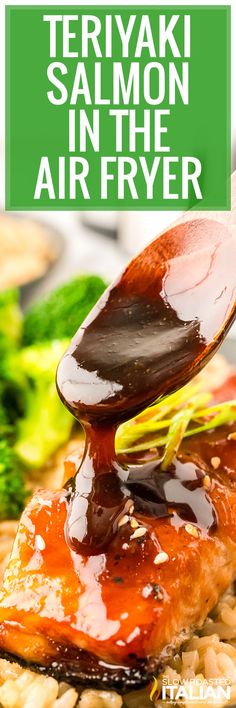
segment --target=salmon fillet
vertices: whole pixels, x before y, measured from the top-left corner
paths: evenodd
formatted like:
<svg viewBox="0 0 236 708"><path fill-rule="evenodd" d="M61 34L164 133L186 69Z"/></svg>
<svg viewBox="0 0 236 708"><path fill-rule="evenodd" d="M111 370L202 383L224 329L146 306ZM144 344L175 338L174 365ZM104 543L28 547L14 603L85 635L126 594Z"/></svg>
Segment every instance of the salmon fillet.
<svg viewBox="0 0 236 708"><path fill-rule="evenodd" d="M236 577L236 441L231 434L236 431L236 423L185 439L170 473L178 476L181 498L177 509L176 500L168 501L168 514L161 517L147 515L139 506L139 493L135 481L133 488L134 508L132 519L122 525L105 552L84 558L70 549L65 540L65 526L68 502L66 489L54 493L44 489L35 494L22 515L11 557L6 572L0 599L0 653L6 656L10 654L42 671L62 677L73 683L89 681L97 685L117 687L121 691L133 686L141 685L156 668L165 664L166 660L195 629L201 627L207 615L217 602L219 597ZM192 508L194 513L196 498L196 474L198 480L197 495L198 517L187 522L185 518L185 508L194 493ZM70 474L76 471L77 461L75 455L67 462ZM144 464L135 467L135 473L142 484ZM236 383L235 377L231 383L231 396L235 395ZM206 526L211 515L212 519L211 531ZM137 533L136 521L145 534Z"/></svg>

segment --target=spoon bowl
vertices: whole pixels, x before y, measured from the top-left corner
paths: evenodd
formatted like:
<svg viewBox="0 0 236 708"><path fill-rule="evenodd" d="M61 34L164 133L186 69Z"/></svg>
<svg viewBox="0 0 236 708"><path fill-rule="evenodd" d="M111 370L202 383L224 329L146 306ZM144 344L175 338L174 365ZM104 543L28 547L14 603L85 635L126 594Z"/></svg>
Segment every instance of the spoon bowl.
<svg viewBox="0 0 236 708"><path fill-rule="evenodd" d="M58 367L57 383L60 396L73 414L81 420L98 420L104 424L108 421L116 424L131 417L160 397L170 393L183 385L199 372L216 351L226 335L236 316L236 240L226 226L212 219L202 218L184 222L170 229L152 242L136 257L131 261L120 278L107 289L76 334Z"/></svg>

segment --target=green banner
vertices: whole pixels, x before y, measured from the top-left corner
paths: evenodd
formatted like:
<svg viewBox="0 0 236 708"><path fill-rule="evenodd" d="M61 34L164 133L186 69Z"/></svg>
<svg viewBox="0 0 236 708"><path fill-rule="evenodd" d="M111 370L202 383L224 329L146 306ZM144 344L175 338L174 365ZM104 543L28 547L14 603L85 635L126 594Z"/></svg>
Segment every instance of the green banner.
<svg viewBox="0 0 236 708"><path fill-rule="evenodd" d="M230 8L226 6L114 6L7 6L6 11L6 209L48 209L119 209L124 210L155 209L226 209L230 207L229 177L230 173Z"/></svg>

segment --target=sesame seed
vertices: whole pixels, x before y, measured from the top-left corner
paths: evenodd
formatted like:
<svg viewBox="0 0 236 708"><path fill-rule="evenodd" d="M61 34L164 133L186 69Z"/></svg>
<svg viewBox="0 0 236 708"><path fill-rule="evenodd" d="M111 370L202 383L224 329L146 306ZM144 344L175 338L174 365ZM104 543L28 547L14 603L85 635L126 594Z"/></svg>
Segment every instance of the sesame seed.
<svg viewBox="0 0 236 708"><path fill-rule="evenodd" d="M232 432L234 433L230 433L227 437L228 440L231 440L236 441L236 432Z"/></svg>
<svg viewBox="0 0 236 708"><path fill-rule="evenodd" d="M134 506L132 503L131 506L129 508L129 514L132 515L134 511Z"/></svg>
<svg viewBox="0 0 236 708"><path fill-rule="evenodd" d="M126 523L130 520L129 519L128 515L124 515L118 522L118 527L122 527L123 525L128 524Z"/></svg>
<svg viewBox="0 0 236 708"><path fill-rule="evenodd" d="M211 485L211 480L209 476L210 475L205 475L203 479L203 485L205 489L210 489Z"/></svg>
<svg viewBox="0 0 236 708"><path fill-rule="evenodd" d="M195 538L198 538L198 531L196 527L191 524L186 524L185 527L185 529L187 533Z"/></svg>
<svg viewBox="0 0 236 708"><path fill-rule="evenodd" d="M220 457L216 456L211 458L211 464L214 469L218 469L220 465L221 461Z"/></svg>
<svg viewBox="0 0 236 708"><path fill-rule="evenodd" d="M157 554L154 559L154 564L157 565L164 563L169 560L169 557L167 553L163 551Z"/></svg>
<svg viewBox="0 0 236 708"><path fill-rule="evenodd" d="M123 551L124 550L127 550L129 547L128 543L124 543L122 546Z"/></svg>
<svg viewBox="0 0 236 708"><path fill-rule="evenodd" d="M131 540L144 536L146 534L147 530L145 527L138 527L131 536L130 538Z"/></svg>
<svg viewBox="0 0 236 708"><path fill-rule="evenodd" d="M152 586L153 585L149 584L145 586L144 586L142 590L142 597L146 599L152 594L153 590Z"/></svg>
<svg viewBox="0 0 236 708"><path fill-rule="evenodd" d="M41 551L45 549L45 542L41 535L36 535L35 538L35 544L37 549Z"/></svg>
<svg viewBox="0 0 236 708"><path fill-rule="evenodd" d="M139 525L138 521L134 518L133 517L130 521L130 524L133 529L137 529L139 526Z"/></svg>

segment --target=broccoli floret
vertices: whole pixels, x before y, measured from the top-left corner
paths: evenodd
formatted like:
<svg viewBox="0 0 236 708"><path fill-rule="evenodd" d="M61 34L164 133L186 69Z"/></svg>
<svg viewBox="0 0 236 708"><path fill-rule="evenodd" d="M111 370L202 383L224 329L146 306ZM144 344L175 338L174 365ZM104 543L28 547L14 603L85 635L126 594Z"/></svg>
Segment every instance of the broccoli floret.
<svg viewBox="0 0 236 708"><path fill-rule="evenodd" d="M1 357L13 348L16 348L21 341L23 319L19 303L19 291L16 289L9 289L4 291L0 292L0 353Z"/></svg>
<svg viewBox="0 0 236 708"><path fill-rule="evenodd" d="M27 386L26 376L21 372L15 364L15 351L11 349L0 358L0 407L2 410L2 415L4 415L9 424L14 425L18 417L23 414L24 406L25 389Z"/></svg>
<svg viewBox="0 0 236 708"><path fill-rule="evenodd" d="M10 289L0 292L0 398L1 418L4 415L8 423L12 424L22 410L23 401L22 390L24 388L23 383L19 378L18 372L16 368L11 366L10 362L12 354L19 348L21 342L23 318L19 304L19 291L16 289Z"/></svg>
<svg viewBox="0 0 236 708"><path fill-rule="evenodd" d="M9 445L8 440L1 440L0 443L0 520L9 519L17 519L20 515L24 507L27 495L24 484L24 476L18 459L13 449Z"/></svg>
<svg viewBox="0 0 236 708"><path fill-rule="evenodd" d="M3 405L1 399L1 394L0 396L0 439L1 439L7 435L11 432L11 428L5 407Z"/></svg>
<svg viewBox="0 0 236 708"><path fill-rule="evenodd" d="M81 275L60 287L41 300L31 306L25 316L23 332L23 344L28 345L43 341L56 339L71 338L106 288L106 284L99 276L93 275Z"/></svg>
<svg viewBox="0 0 236 708"><path fill-rule="evenodd" d="M39 468L43 466L51 455L57 450L59 446L66 442L70 435L74 420L72 416L61 402L56 389L55 378L57 365L68 344L69 340L64 340L41 344L37 344L24 348L17 352L12 363L21 375L25 376L27 380L27 386L25 390L25 410L22 418L17 421L15 450L21 461L27 466L34 468Z"/></svg>
<svg viewBox="0 0 236 708"><path fill-rule="evenodd" d="M6 414L6 421L2 420L2 432L8 424L13 427L14 447L15 452L24 465L35 468L42 467L57 448L68 440L73 424L73 418L61 402L56 389L55 378L57 365L72 336L103 292L106 286L101 277L84 275L76 278L59 288L29 309L23 324L23 349L16 348L21 338L21 316L17 298L17 291L8 291L0 296L0 314L3 324L0 333L5 343L9 343L4 350L4 354L0 360L0 406ZM1 411L0 413L0 432L1 430Z"/></svg>

